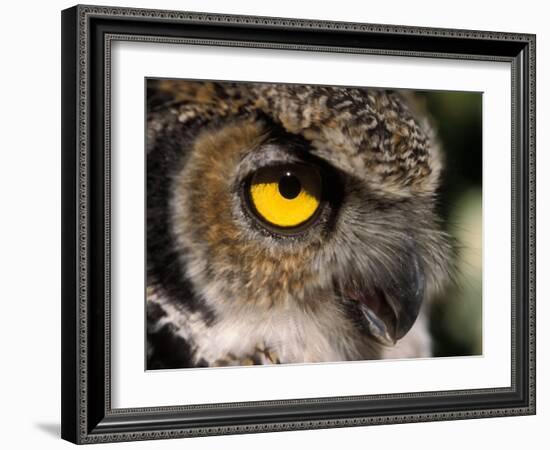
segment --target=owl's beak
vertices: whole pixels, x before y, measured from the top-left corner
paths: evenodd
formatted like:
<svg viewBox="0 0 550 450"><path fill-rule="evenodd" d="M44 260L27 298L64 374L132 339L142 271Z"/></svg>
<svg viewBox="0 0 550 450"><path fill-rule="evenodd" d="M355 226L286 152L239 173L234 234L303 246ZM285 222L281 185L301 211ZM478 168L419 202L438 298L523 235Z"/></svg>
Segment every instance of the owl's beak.
<svg viewBox="0 0 550 450"><path fill-rule="evenodd" d="M363 322L367 329L368 333L380 342L387 345L393 345L407 334L415 322L420 310L424 296L425 284L425 279L415 254L412 253L401 261L401 268L382 286L366 289L346 291L346 297L359 303L363 318Z"/></svg>

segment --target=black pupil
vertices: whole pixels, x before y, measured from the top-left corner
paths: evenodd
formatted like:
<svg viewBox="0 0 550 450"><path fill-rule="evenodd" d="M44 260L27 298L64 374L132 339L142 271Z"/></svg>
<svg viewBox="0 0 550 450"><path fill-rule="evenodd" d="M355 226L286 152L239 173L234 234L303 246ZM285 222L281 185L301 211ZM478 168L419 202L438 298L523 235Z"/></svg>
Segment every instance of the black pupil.
<svg viewBox="0 0 550 450"><path fill-rule="evenodd" d="M278 188L280 193L284 198L289 199L293 199L297 197L302 189L301 184L298 178L290 173L285 173L280 179L278 184Z"/></svg>

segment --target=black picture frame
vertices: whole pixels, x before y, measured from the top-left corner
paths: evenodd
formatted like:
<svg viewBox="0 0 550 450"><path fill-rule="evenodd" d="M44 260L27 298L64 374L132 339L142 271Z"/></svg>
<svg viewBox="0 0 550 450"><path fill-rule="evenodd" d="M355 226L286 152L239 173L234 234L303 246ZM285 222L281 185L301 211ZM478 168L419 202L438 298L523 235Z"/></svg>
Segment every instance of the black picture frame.
<svg viewBox="0 0 550 450"><path fill-rule="evenodd" d="M535 414L535 35L528 34L459 30L212 14L78 5L62 12L62 438L75 443L89 443L352 426ZM512 211L512 294L511 387L501 388L307 399L242 403L129 409L112 409L110 397L110 190L109 100L110 96L110 44L115 40L136 40L172 43L182 42L211 45L322 51L509 62L512 68Z"/></svg>

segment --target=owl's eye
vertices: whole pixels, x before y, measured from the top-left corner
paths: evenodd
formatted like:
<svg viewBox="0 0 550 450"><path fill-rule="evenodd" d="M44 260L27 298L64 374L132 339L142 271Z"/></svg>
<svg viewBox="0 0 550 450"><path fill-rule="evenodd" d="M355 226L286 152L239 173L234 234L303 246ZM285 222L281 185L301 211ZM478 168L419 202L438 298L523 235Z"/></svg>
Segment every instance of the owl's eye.
<svg viewBox="0 0 550 450"><path fill-rule="evenodd" d="M254 173L247 188L251 206L258 217L270 225L283 229L291 229L303 225L314 217L319 208L321 200L322 186L320 173L315 167L303 164L294 164L263 168Z"/></svg>

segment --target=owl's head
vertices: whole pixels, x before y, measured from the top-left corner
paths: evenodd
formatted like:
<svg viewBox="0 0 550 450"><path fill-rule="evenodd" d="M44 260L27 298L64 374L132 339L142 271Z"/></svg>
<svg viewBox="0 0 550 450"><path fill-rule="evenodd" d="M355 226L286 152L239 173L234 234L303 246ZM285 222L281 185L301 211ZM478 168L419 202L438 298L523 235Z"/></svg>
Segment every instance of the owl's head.
<svg viewBox="0 0 550 450"><path fill-rule="evenodd" d="M290 306L313 312L325 308L342 312L356 332L382 343L393 343L405 335L415 321L423 301L446 282L450 247L440 227L434 210L442 157L430 137L430 132L399 93L384 90L336 87L149 80L148 150L148 252L153 254L149 263L149 277L160 283L165 272L168 281L182 277L189 281L194 300L207 306L214 313L237 307L267 311Z"/></svg>

